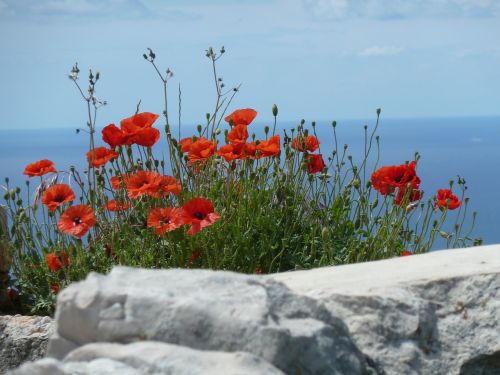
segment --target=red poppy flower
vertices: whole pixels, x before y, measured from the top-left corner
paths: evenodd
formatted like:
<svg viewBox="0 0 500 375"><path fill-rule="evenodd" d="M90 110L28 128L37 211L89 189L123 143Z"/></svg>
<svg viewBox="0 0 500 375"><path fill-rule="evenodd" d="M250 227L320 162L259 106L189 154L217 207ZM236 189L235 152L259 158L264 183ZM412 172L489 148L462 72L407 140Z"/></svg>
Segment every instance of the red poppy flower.
<svg viewBox="0 0 500 375"><path fill-rule="evenodd" d="M303 136L297 137L292 140L292 148L296 149L302 152L307 152L305 151L313 152L317 150L319 146L320 142L319 141L315 136L310 135L308 136Z"/></svg>
<svg viewBox="0 0 500 375"><path fill-rule="evenodd" d="M159 115L148 112L142 112L125 119L123 119L120 123L122 130L129 133L133 133L137 131L142 129L151 127L156 120L158 119Z"/></svg>
<svg viewBox="0 0 500 375"><path fill-rule="evenodd" d="M195 249L190 256L187 261L187 267L193 267L196 261L202 258L203 256L203 252L199 249Z"/></svg>
<svg viewBox="0 0 500 375"><path fill-rule="evenodd" d="M102 137L103 141L107 143L113 149L118 146L123 145L126 143L126 138L122 130L118 128L115 124L110 124L103 128L102 133Z"/></svg>
<svg viewBox="0 0 500 375"><path fill-rule="evenodd" d="M410 193L409 192L408 200L409 202L413 202L421 199L422 195L421 191L417 189L412 189ZM396 204L399 205L401 204L408 188L399 188L395 201ZM412 205L408 205L410 206L406 208L410 210L414 207Z"/></svg>
<svg viewBox="0 0 500 375"><path fill-rule="evenodd" d="M155 197L159 197L160 184L162 179L160 175L154 172L146 171L140 171L136 173L128 175L125 179L125 183L127 190L127 194L129 198L138 198L144 195L149 195Z"/></svg>
<svg viewBox="0 0 500 375"><path fill-rule="evenodd" d="M280 154L280 137L279 135L275 135L268 140L266 141L260 141L256 148L260 152L263 157L276 156Z"/></svg>
<svg viewBox="0 0 500 375"><path fill-rule="evenodd" d="M110 183L112 188L116 190L119 189L122 182L122 177L120 176L114 176L110 178ZM124 175L123 177L124 179L127 178L128 175Z"/></svg>
<svg viewBox="0 0 500 375"><path fill-rule="evenodd" d="M461 205L461 201L459 200L457 196L453 195L451 190L449 189L439 189L437 193L436 202L437 200L437 207L442 208L440 209L448 208L449 210L453 210L457 208Z"/></svg>
<svg viewBox="0 0 500 375"><path fill-rule="evenodd" d="M193 137L187 137L189 138L184 138L180 140L181 150L184 153L189 152L191 146L193 142Z"/></svg>
<svg viewBox="0 0 500 375"><path fill-rule="evenodd" d="M208 140L205 138L201 137L191 144L188 155L188 158L191 163L194 162L205 160L209 157L215 153L216 147L216 143Z"/></svg>
<svg viewBox="0 0 500 375"><path fill-rule="evenodd" d="M50 285L50 289L53 294L57 295L60 291L60 285L58 283L54 283Z"/></svg>
<svg viewBox="0 0 500 375"><path fill-rule="evenodd" d="M397 166L386 166L382 167L373 173L371 177L371 181L374 188L383 195L391 194L398 188L403 191L410 185L411 185L413 189L418 189L420 183L420 179L416 174L416 162L412 161L411 163Z"/></svg>
<svg viewBox="0 0 500 375"><path fill-rule="evenodd" d="M147 222L147 226L155 229L155 233L159 235L164 235L166 232L174 230L178 228L186 223L185 217L185 213L182 209L178 208L152 208L148 216Z"/></svg>
<svg viewBox="0 0 500 375"><path fill-rule="evenodd" d="M43 159L31 164L27 165L23 173L23 174L28 176L31 177L37 176L41 176L45 174L53 172L53 173L57 173L57 171L54 167L54 163L51 161L47 159Z"/></svg>
<svg viewBox="0 0 500 375"><path fill-rule="evenodd" d="M98 147L90 151L86 154L88 162L95 167L99 167L103 165L109 161L116 159L118 155L114 150L108 149L104 147Z"/></svg>
<svg viewBox="0 0 500 375"><path fill-rule="evenodd" d="M325 164L321 154L306 154L307 162L307 169L308 173L312 174L320 172L325 168Z"/></svg>
<svg viewBox="0 0 500 375"><path fill-rule="evenodd" d="M69 267L70 263L69 257L66 252L65 250L61 250L59 255L58 255L54 252L52 252L46 255L46 261L49 268L52 272L57 272L64 267Z"/></svg>
<svg viewBox="0 0 500 375"><path fill-rule="evenodd" d="M110 200L105 204L102 207L109 211L113 212L122 211L129 209L132 205L128 202L119 202L113 199L114 200Z"/></svg>
<svg viewBox="0 0 500 375"><path fill-rule="evenodd" d="M70 235L77 237L81 237L89 231L91 227L97 224L93 211L91 207L87 205L77 205L69 208L63 212L59 220L58 225L59 230L64 233Z"/></svg>
<svg viewBox="0 0 500 375"><path fill-rule="evenodd" d="M161 176L159 187L165 194L171 193L175 195L181 194L180 193L182 188L180 182L175 178L171 176Z"/></svg>
<svg viewBox="0 0 500 375"><path fill-rule="evenodd" d="M233 126L242 125L248 125L253 121L257 114L257 112L253 109L248 108L246 109L240 109L236 110L232 113L229 115L225 117L225 121L229 123L229 124Z"/></svg>
<svg viewBox="0 0 500 375"><path fill-rule="evenodd" d="M227 161L229 162L236 159L244 159L245 157L244 152L243 154L244 149L244 145L242 144L227 144L229 145L225 145L221 146L217 152L218 155L222 157Z"/></svg>
<svg viewBox="0 0 500 375"><path fill-rule="evenodd" d="M247 126L245 125L235 125L231 130L228 135L228 139L230 143L235 144L244 144L246 141L248 137L248 133Z"/></svg>
<svg viewBox="0 0 500 375"><path fill-rule="evenodd" d="M258 159L261 157L261 153L257 153L257 146L256 142L248 142L250 143L245 143L244 147L244 151L241 158L244 159L247 157L251 159Z"/></svg>
<svg viewBox="0 0 500 375"><path fill-rule="evenodd" d="M220 216L216 213L215 213L213 204L210 200L203 198L194 198L185 203L181 208L185 211L186 217L186 224L191 224L191 228L188 230L187 234L192 236L197 233L204 228L213 224L218 220Z"/></svg>
<svg viewBox="0 0 500 375"><path fill-rule="evenodd" d="M55 184L43 192L42 197L42 203L47 205L49 211L52 212L58 207L65 203L73 201L75 197L74 191L66 184Z"/></svg>
<svg viewBox="0 0 500 375"><path fill-rule="evenodd" d="M146 128L136 131L134 134L130 135L131 142L141 146L147 147L151 147L159 140L160 136L160 130L153 128Z"/></svg>
<svg viewBox="0 0 500 375"><path fill-rule="evenodd" d="M409 256L413 255L413 253L407 250L404 251L399 255L403 257L404 256Z"/></svg>

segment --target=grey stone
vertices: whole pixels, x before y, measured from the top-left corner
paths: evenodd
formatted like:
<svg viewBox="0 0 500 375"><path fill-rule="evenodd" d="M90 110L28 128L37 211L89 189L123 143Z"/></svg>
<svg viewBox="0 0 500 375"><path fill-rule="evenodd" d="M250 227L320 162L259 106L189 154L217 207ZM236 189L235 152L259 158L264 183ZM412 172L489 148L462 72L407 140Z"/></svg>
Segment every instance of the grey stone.
<svg viewBox="0 0 500 375"><path fill-rule="evenodd" d="M344 323L329 312L322 304L311 298L296 295L282 284L266 278L231 273L200 270L150 270L115 267L107 276L91 273L86 280L69 286L59 294L56 311L57 331L50 341L48 353L51 357L62 359L69 353L86 344L96 342L131 343L142 340L159 341L201 350L232 352L241 351L250 353L265 360L286 373L293 374L354 374L373 373L365 357L353 343Z"/></svg>
<svg viewBox="0 0 500 375"><path fill-rule="evenodd" d="M18 366L25 361L38 359L44 356L47 348L48 338L52 331L53 324L52 319L48 317L32 316L10 315L0 316L0 374Z"/></svg>
<svg viewBox="0 0 500 375"><path fill-rule="evenodd" d="M61 361L49 358L33 363L29 363L10 373L10 375L77 375L92 375L109 374L132 375L148 374L167 375L221 375L283 375L285 374L260 358L244 352L235 352L231 353L211 351L202 351L160 342L145 341L128 344L95 343L85 345L73 351Z"/></svg>
<svg viewBox="0 0 500 375"><path fill-rule="evenodd" d="M458 249L366 263L273 275L269 277L283 282L296 292L316 299L324 303L332 314L341 318L347 325L358 347L374 361L377 367L389 374L486 374L491 375L500 374L500 245Z"/></svg>

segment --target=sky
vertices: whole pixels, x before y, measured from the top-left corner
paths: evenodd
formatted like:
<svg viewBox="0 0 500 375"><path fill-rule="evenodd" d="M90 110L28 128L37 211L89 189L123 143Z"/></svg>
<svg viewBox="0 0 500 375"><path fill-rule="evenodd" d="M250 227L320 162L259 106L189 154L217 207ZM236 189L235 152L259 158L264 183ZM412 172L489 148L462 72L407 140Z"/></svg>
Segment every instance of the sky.
<svg viewBox="0 0 500 375"><path fill-rule="evenodd" d="M104 126L135 113L137 103L141 100L141 111L162 112L162 85L152 67L142 56L149 46L155 51L157 64L163 72L169 67L175 74L169 82L170 116L177 119L179 85L181 90L181 122L191 124L202 123L215 104L215 91L210 61L205 56L205 50L212 45L217 52L223 45L227 53L218 61L218 71L227 88L242 84L231 108L251 107L257 109L261 121L272 120L271 108L274 103L279 106L279 119L286 121L373 118L377 107L381 107L386 118L485 116L500 114L500 0L490 0L202 0L0 0L0 129L21 128L76 127L86 124L86 107L67 74L76 61L81 70L79 83L85 86L88 68L101 72L96 95L109 104L99 110L97 125Z"/></svg>

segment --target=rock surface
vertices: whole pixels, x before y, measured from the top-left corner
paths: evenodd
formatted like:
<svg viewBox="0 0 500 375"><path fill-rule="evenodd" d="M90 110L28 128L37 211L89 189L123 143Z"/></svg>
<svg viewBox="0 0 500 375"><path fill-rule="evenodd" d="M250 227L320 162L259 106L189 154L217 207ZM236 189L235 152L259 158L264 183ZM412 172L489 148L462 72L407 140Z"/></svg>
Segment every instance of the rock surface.
<svg viewBox="0 0 500 375"><path fill-rule="evenodd" d="M27 363L11 373L13 375L30 375L34 374L53 375L71 375L75 374L84 375L112 374L129 375L154 374L195 375L201 374L208 375L284 375L284 373L260 358L244 352L230 352L202 351L160 342L146 341L128 344L93 343L85 345L73 351L62 362L49 358L33 363Z"/></svg>
<svg viewBox="0 0 500 375"><path fill-rule="evenodd" d="M347 325L358 347L389 374L500 374L500 245L441 251L428 254L352 265L278 274L271 277L284 283L296 292L323 302L332 313L340 317Z"/></svg>
<svg viewBox="0 0 500 375"><path fill-rule="evenodd" d="M50 339L49 353L52 357L28 364L12 373L16 375L75 374L205 374L217 373L226 374L395 374L500 375L500 245L458 250L451 250L375 262L264 276L248 276L231 273L196 270L145 270L117 267L107 276L92 274L83 282L73 284L59 294L56 316L57 331Z"/></svg>
<svg viewBox="0 0 500 375"><path fill-rule="evenodd" d="M99 342L129 343L141 340L159 341L196 349L228 352L243 351L259 357L286 373L321 374L371 373L364 355L355 347L344 323L329 312L324 305L310 298L294 294L282 284L270 279L227 272L179 270L150 270L116 267L107 276L91 273L85 281L72 284L59 294L56 313L57 329L49 344L48 355L57 359L62 359L73 350L88 343Z"/></svg>
<svg viewBox="0 0 500 375"><path fill-rule="evenodd" d="M13 315L4 315L0 317L0 374L4 374L7 370L15 368L25 361L32 361L44 356L47 348L48 338L52 331L53 324L51 318L47 317Z"/></svg>

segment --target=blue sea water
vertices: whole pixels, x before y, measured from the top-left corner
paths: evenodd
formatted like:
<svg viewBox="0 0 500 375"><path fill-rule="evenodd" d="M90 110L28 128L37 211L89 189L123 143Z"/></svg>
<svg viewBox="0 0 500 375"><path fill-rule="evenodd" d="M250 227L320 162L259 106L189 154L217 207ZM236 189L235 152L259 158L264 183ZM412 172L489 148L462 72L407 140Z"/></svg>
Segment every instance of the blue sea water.
<svg viewBox="0 0 500 375"><path fill-rule="evenodd" d="M459 176L465 178L468 187L467 194L470 198L469 210L479 212L473 236L483 238L485 244L500 243L500 200L498 196L500 185L500 117L429 118L411 119L386 119L382 117L377 134L380 136L380 165L398 165L414 158L414 154L417 150L421 156L417 171L422 181L421 187L429 198L440 188L447 188L449 180ZM4 185L3 178L9 176L11 186L19 186L24 189L26 179L22 172L27 164L45 158L55 161L57 170L68 170L70 165L82 168L85 164L85 153L88 149L88 139L85 133L76 134L74 128L63 129L30 129L0 130L0 185ZM349 145L348 153L352 154L354 160L359 162L364 148L364 132L363 125L367 124L369 132L375 125L375 118L368 120L355 120L337 121L337 138L341 149L345 143ZM333 134L330 122L319 121L316 128L321 141L322 153L326 155L333 149ZM155 148L155 155L166 154L164 139ZM194 126L182 126L182 136L194 135ZM250 129L256 131L262 137L263 124L253 123ZM279 128L289 128L297 125L297 123L280 123Z"/></svg>

